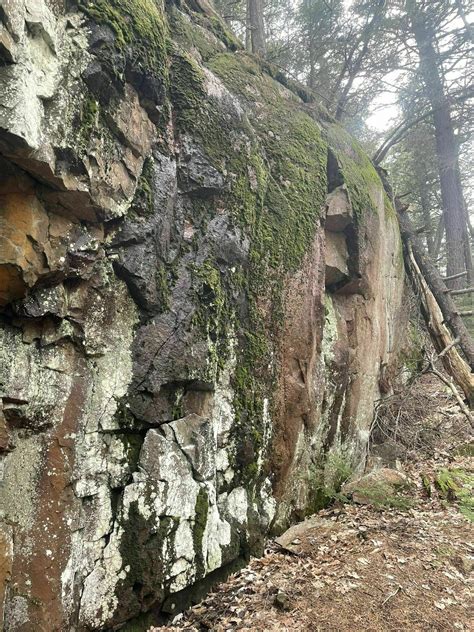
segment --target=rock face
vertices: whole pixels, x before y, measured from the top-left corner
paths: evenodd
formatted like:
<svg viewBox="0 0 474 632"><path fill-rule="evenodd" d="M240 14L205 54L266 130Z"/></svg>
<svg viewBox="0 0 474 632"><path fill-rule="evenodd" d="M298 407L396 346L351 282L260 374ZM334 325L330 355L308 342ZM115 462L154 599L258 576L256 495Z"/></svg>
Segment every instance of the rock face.
<svg viewBox="0 0 474 632"><path fill-rule="evenodd" d="M358 145L297 87L243 51L208 5L199 0L162 3L158 0L15 0L0 4L0 303L1 307L0 414L0 586L6 631L108 630L132 620L137 627L182 607L189 589L261 549L265 536L318 509L340 467L357 470L363 463L381 369L396 362L397 318L403 287L403 267L396 219L376 173Z"/></svg>

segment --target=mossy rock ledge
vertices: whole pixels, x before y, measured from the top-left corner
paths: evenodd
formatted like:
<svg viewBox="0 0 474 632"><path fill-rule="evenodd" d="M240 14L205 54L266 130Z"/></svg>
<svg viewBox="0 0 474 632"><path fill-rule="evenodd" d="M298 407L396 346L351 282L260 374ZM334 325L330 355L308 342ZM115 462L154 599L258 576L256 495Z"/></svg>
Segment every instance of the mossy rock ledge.
<svg viewBox="0 0 474 632"><path fill-rule="evenodd" d="M141 630L187 605L216 579L261 551L266 538L328 503L346 477L362 468L375 401L386 391L402 333L398 327L404 280L398 224L377 174L361 147L299 86L246 52L205 0L79 0L6 3L3 8L0 77L1 320L0 501L0 613L9 632L32 630Z"/></svg>

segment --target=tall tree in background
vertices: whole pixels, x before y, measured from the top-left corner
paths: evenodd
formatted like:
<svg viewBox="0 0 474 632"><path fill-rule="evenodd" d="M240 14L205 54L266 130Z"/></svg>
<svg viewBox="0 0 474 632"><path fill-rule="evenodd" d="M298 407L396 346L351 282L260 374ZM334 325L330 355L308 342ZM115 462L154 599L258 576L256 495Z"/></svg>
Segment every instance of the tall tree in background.
<svg viewBox="0 0 474 632"><path fill-rule="evenodd" d="M468 230L467 213L462 190L459 161L459 146L455 136L450 106L443 83L443 70L442 57L437 46L436 29L447 16L450 2L416 2L416 0L407 0L406 7L410 27L414 37L419 58L420 71L431 108L435 134L440 186L443 204L443 215L446 238L447 266L447 276L455 276L467 270L468 281L472 281L472 264L470 240ZM459 277L450 282L450 287L463 287L466 282L466 277Z"/></svg>
<svg viewBox="0 0 474 632"><path fill-rule="evenodd" d="M336 83L334 87L334 97L335 105L334 112L336 120L342 120L348 104L354 83L359 78L373 48L378 31L384 16L386 0L372 0L368 2L356 3L354 9L361 15L364 22L358 33L348 39L349 46Z"/></svg>
<svg viewBox="0 0 474 632"><path fill-rule="evenodd" d="M247 37L249 38L252 52L257 55L264 56L266 52L266 47L265 30L263 4L263 0L247 0Z"/></svg>
<svg viewBox="0 0 474 632"><path fill-rule="evenodd" d="M370 149L378 134L367 126L367 117L379 101L398 102L400 119L392 130L381 132L387 137L374 155L375 162L389 161L395 180L417 218L418 227L424 229L424 243L444 274L451 276L467 272L451 282L452 289L460 288L468 282L472 287L471 234L468 205L474 203L473 166L468 154L474 128L474 108L467 98L474 95L472 76L473 33L470 0L216 0L242 38L247 34L248 49L269 59L294 78L307 85L318 100Z"/></svg>
<svg viewBox="0 0 474 632"><path fill-rule="evenodd" d="M262 57L266 55L265 5L264 0L215 0L216 8L224 19L239 37L245 41L246 50Z"/></svg>

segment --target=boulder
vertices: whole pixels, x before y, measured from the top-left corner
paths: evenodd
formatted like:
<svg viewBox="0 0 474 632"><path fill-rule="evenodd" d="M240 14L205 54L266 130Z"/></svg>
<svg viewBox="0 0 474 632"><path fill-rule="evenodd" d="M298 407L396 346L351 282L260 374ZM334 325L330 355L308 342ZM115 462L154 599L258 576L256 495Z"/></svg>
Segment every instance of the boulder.
<svg viewBox="0 0 474 632"><path fill-rule="evenodd" d="M8 632L28 630L108 630L156 624L169 603L174 613L212 581L262 551L268 535L317 510L326 497L328 467L358 467L365 458L382 366L395 365L404 275L397 218L384 199L382 185L368 157L344 129L301 100L300 89L279 75L271 76L258 58L246 54L208 2L18 0L3 2L0 17L0 378L3 416L0 420L0 449L4 476L0 488L1 517L7 525L7 555L0 560L0 587L10 581L11 588L3 591ZM300 537L293 532L281 540L290 550ZM364 290L354 295L354 284L364 281Z"/></svg>
<svg viewBox="0 0 474 632"><path fill-rule="evenodd" d="M384 504L390 495L395 494L409 486L409 479L401 472L397 470L388 468L381 468L372 471L355 480L344 484L341 489L342 494L350 497L359 504Z"/></svg>

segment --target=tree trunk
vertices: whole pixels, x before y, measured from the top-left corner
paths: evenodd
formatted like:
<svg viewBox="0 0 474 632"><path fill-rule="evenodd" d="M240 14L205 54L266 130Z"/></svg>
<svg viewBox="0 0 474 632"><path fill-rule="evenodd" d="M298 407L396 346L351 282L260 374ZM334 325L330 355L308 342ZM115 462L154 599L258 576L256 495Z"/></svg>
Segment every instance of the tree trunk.
<svg viewBox="0 0 474 632"><path fill-rule="evenodd" d="M432 221L430 209L429 194L426 185L426 171L423 169L422 173L417 168L417 178L420 195L420 201L422 213L423 223L425 227L426 243L428 253L433 259L434 253L434 243L432 225Z"/></svg>
<svg viewBox="0 0 474 632"><path fill-rule="evenodd" d="M433 262L424 254L424 249L414 231L409 218L405 212L399 212L398 215L403 239L405 243L409 243L411 249L416 263L420 270L441 311L445 323L451 330L454 336L459 339L459 344L471 369L474 370L474 343L462 319L445 283L439 273Z"/></svg>
<svg viewBox="0 0 474 632"><path fill-rule="evenodd" d="M247 25L250 30L251 48L252 52L257 55L264 56L266 52L265 30L264 26L263 7L263 0L247 0Z"/></svg>
<svg viewBox="0 0 474 632"><path fill-rule="evenodd" d="M435 348L440 355L445 369L463 391L470 407L474 406L474 376L471 369L474 365L474 343L468 332L446 287L436 268L429 258L425 255L424 250L413 230L410 220L406 213L398 211L398 215L403 240L406 266L421 300L426 324ZM463 359L456 349L451 332L455 337L469 364Z"/></svg>
<svg viewBox="0 0 474 632"><path fill-rule="evenodd" d="M252 53L252 43L250 19L250 0L246 0L246 11L245 34L245 48L247 52Z"/></svg>
<svg viewBox="0 0 474 632"><path fill-rule="evenodd" d="M444 220L442 214L439 218L435 236L434 243L433 262L437 262L440 255L441 248L444 232Z"/></svg>
<svg viewBox="0 0 474 632"><path fill-rule="evenodd" d="M438 65L437 53L433 44L433 37L424 21L424 15L416 14L412 19L412 27L420 59L420 67L427 96L430 102L433 113L440 184L442 198L444 223L446 236L447 262L447 276L452 276L464 270L472 268L470 261L470 249L464 205L463 195L459 175L459 164L458 147L452 123L449 104L446 97ZM461 287L465 284L465 277L459 277L449 283L452 288Z"/></svg>

